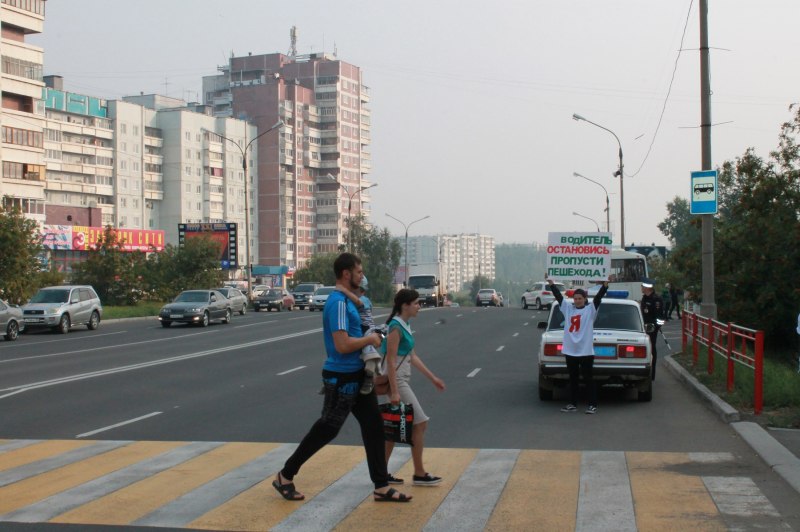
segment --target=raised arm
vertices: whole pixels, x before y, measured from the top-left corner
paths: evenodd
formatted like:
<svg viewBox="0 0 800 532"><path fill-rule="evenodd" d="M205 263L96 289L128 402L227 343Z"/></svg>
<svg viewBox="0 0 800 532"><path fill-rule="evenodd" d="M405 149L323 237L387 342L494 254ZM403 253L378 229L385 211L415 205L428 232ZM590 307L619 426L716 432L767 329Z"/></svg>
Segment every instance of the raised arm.
<svg viewBox="0 0 800 532"><path fill-rule="evenodd" d="M608 287L608 281L604 281L600 289L594 298L593 303L596 309L600 306L602 299L605 295L607 291Z"/></svg>
<svg viewBox="0 0 800 532"><path fill-rule="evenodd" d="M561 305L563 301L563 297L556 285L554 283L552 279L547 279L548 287L553 293L555 298L558 302L560 306Z"/></svg>

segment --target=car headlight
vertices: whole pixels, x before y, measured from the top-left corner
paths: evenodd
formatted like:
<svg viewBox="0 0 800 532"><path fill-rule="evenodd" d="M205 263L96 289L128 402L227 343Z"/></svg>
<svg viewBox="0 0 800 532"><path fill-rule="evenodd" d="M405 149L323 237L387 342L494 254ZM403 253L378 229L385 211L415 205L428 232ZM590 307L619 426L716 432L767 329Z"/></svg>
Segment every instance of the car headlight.
<svg viewBox="0 0 800 532"><path fill-rule="evenodd" d="M187 310L189 312L199 312L203 310L202 308L198 307L194 307Z"/></svg>
<svg viewBox="0 0 800 532"><path fill-rule="evenodd" d="M60 312L60 308L52 308L47 310L49 314L54 314L54 315L59 313Z"/></svg>

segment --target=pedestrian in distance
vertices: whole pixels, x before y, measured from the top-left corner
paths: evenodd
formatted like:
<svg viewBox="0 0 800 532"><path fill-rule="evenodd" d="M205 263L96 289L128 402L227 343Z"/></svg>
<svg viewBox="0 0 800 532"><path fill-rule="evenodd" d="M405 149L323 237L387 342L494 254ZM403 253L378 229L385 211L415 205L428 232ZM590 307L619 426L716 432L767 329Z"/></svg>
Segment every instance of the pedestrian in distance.
<svg viewBox="0 0 800 532"><path fill-rule="evenodd" d="M673 284L669 284L669 296L670 298L669 309L667 313L667 320L671 320L673 312L677 312L677 319L681 320L681 314L679 302L679 298L680 290Z"/></svg>
<svg viewBox="0 0 800 532"><path fill-rule="evenodd" d="M415 341L410 325L410 320L416 317L420 309L419 295L417 291L412 289L401 289L395 296L392 311L387 321L388 331L382 348L386 356L384 371L388 376L390 395L378 397L381 403L390 403L396 406L402 402L413 407L414 417L411 441L412 445L411 453L414 467L413 484L421 486L431 486L439 484L442 479L427 472L423 462L424 438L429 418L417 398L410 384L412 366L432 382L440 392L446 389L445 383L428 368L416 352ZM387 464L394 447L394 441L385 441L385 451ZM389 475L389 482L393 484L402 484L405 480Z"/></svg>
<svg viewBox="0 0 800 532"><path fill-rule="evenodd" d="M597 399L596 386L593 379L594 350L593 345L593 328L601 302L608 289L608 281L604 281L594 298L592 304L588 304L588 293L581 288L574 290L572 302L566 301L552 279L548 279L549 288L553 293L564 319L564 337L562 345L562 353L565 357L569 374L570 388L570 403L563 407L560 411L571 413L577 411L579 391L579 378L582 373L588 392L589 402L585 414L597 414Z"/></svg>
<svg viewBox="0 0 800 532"><path fill-rule="evenodd" d="M293 480L305 462L336 437L351 412L360 425L370 478L374 485L373 500L384 502L408 502L413 498L389 487L382 420L375 393L361 394L360 390L364 377L364 363L360 357L362 349L368 345L379 347L382 339L379 334L363 336L360 317L354 304L348 299L343 290L355 291L359 287L363 274L361 259L350 253L342 253L333 263L336 280L336 289L329 296L323 310L323 336L327 357L323 365L322 378L325 390L322 413L272 482L273 487L286 499L292 501L304 500L305 496L296 490Z"/></svg>
<svg viewBox="0 0 800 532"><path fill-rule="evenodd" d="M659 330L663 322L664 303L663 300L654 290L655 284L653 280L648 278L642 278L641 290L643 295L640 304L646 331L650 339L652 354L652 380L655 380L656 375L657 355L657 339Z"/></svg>

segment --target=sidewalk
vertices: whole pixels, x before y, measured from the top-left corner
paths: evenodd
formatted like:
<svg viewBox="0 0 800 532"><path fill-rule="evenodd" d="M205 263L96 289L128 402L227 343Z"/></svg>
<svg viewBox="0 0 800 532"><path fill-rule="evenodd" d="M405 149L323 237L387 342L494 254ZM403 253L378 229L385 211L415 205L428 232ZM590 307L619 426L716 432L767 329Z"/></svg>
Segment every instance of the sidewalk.
<svg viewBox="0 0 800 532"><path fill-rule="evenodd" d="M754 422L740 421L739 412L702 384L669 355L662 359L666 369L693 390L722 420L728 423L769 466L800 494L800 430L782 429L766 429ZM673 319L663 326L663 332L676 353L681 350L681 339L680 320Z"/></svg>

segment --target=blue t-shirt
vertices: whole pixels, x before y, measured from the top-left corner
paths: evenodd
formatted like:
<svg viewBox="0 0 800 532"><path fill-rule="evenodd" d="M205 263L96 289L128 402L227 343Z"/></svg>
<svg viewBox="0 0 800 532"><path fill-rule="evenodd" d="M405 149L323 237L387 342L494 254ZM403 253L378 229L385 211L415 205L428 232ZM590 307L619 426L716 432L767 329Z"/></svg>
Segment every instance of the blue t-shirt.
<svg viewBox="0 0 800 532"><path fill-rule="evenodd" d="M328 297L323 310L323 328L324 340L327 356L323 369L336 372L347 373L357 372L364 368L364 363L360 358L361 350L343 354L337 352L333 340L333 333L337 331L346 331L349 337L362 338L361 319L355 305L341 291L335 290Z"/></svg>

